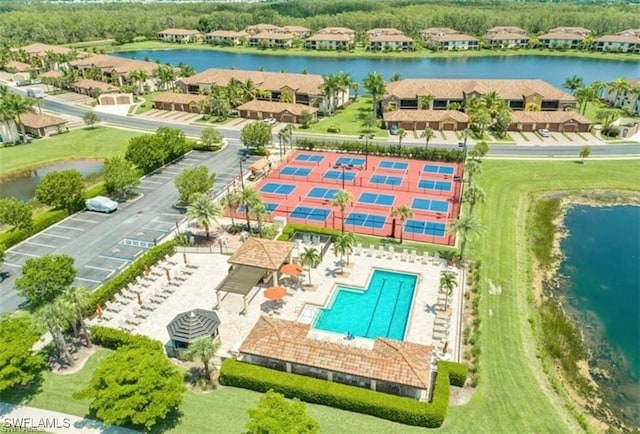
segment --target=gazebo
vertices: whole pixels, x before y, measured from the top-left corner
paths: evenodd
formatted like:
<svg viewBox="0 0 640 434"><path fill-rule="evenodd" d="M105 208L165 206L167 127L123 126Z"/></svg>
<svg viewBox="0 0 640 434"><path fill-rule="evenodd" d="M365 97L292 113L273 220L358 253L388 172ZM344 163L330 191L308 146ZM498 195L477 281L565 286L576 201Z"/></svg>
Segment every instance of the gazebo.
<svg viewBox="0 0 640 434"><path fill-rule="evenodd" d="M272 273L274 287L278 285L278 272L283 263L290 262L292 252L295 247L295 243L249 237L227 261L234 267L216 289L217 303L218 308L221 303L221 292L243 295L243 312L247 312L247 296L253 287L267 274Z"/></svg>
<svg viewBox="0 0 640 434"><path fill-rule="evenodd" d="M218 329L221 323L220 319L216 313L212 311L201 309L195 309L178 314L173 319L167 326L167 330L169 334L171 343L171 347L175 352L186 349L190 343L204 336L208 336L213 339L217 339L219 335Z"/></svg>

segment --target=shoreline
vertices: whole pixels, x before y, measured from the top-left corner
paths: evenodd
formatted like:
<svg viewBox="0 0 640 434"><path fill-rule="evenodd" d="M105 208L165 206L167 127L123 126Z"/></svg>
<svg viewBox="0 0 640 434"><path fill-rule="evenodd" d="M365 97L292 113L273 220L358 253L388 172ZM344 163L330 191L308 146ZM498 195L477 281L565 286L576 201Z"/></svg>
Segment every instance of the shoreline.
<svg viewBox="0 0 640 434"><path fill-rule="evenodd" d="M63 158L40 163L35 165L32 165L17 169L12 170L6 173L0 174L0 184L4 182L12 181L25 176L32 172L37 170L43 167L58 164L62 164L77 161L97 162L99 161L104 162L106 158L92 157L79 157Z"/></svg>

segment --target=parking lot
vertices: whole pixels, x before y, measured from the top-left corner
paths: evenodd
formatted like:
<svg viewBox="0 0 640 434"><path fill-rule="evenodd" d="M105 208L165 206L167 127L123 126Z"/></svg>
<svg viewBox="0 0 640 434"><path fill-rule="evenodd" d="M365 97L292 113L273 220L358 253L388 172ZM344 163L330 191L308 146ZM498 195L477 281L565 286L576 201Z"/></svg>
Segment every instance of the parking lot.
<svg viewBox="0 0 640 434"><path fill-rule="evenodd" d="M571 145L582 146L586 144L589 145L599 145L606 144L588 132L582 133L572 133L550 132L548 137L542 137L534 132L521 132L510 131L509 133L517 145L538 145L542 146L549 145Z"/></svg>

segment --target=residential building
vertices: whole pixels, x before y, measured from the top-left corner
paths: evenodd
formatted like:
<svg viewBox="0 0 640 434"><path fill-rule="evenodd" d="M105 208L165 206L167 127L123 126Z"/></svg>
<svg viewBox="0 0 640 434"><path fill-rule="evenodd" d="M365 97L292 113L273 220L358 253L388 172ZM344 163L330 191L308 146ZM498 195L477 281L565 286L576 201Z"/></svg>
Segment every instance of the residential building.
<svg viewBox="0 0 640 434"><path fill-rule="evenodd" d="M158 33L158 40L166 42L179 43L189 43L196 42L202 38L202 36L200 32L196 30L178 29L169 28L162 31Z"/></svg>
<svg viewBox="0 0 640 434"><path fill-rule="evenodd" d="M573 111L515 111L511 114L512 121L508 128L509 131L515 131L532 132L541 129L547 129L552 132L588 132L594 123L589 119Z"/></svg>
<svg viewBox="0 0 640 434"><path fill-rule="evenodd" d="M484 37L486 48L516 48L525 47L528 45L529 39L525 30L521 28L512 26L497 26L488 30Z"/></svg>
<svg viewBox="0 0 640 434"><path fill-rule="evenodd" d="M4 65L3 69L8 72L12 75L12 80L19 86L31 83L31 72L37 73L37 68L35 68L31 65L26 63L11 60Z"/></svg>
<svg viewBox="0 0 640 434"><path fill-rule="evenodd" d="M47 136L62 129L67 122L67 120L63 118L46 114L32 112L21 115L21 121L25 129L25 133L26 133L38 138Z"/></svg>
<svg viewBox="0 0 640 434"><path fill-rule="evenodd" d="M366 49L370 51L413 51L415 48L413 39L402 34L378 34L378 35L369 37Z"/></svg>
<svg viewBox="0 0 640 434"><path fill-rule="evenodd" d="M437 28L428 28L421 31L420 35L426 47L435 50L470 50L479 49L479 43L478 39L472 36L464 34L454 29L443 27Z"/></svg>
<svg viewBox="0 0 640 434"><path fill-rule="evenodd" d="M165 92L153 98L153 108L161 110L177 111L181 111L193 113L208 113L210 109L207 104L201 103L201 101L207 101L208 97L204 95L188 94L183 94L172 92Z"/></svg>
<svg viewBox="0 0 640 434"><path fill-rule="evenodd" d="M91 71L95 78L105 82L113 83L114 85L121 86L128 84L135 84L129 77L130 73L134 71L145 71L148 76L142 87L146 87L155 91L157 84L154 74L158 67L156 63L107 55L95 55L90 57L69 62L69 67L78 71L84 78Z"/></svg>
<svg viewBox="0 0 640 434"><path fill-rule="evenodd" d="M206 43L217 45L234 46L243 44L246 41L248 41L249 34L245 31L241 31L237 32L233 31L218 30L206 34L204 39Z"/></svg>
<svg viewBox="0 0 640 434"><path fill-rule="evenodd" d="M96 97L101 94L117 92L119 91L119 88L110 84L100 81L89 79L79 79L70 85L71 90L77 93L85 95L92 97Z"/></svg>
<svg viewBox="0 0 640 434"><path fill-rule="evenodd" d="M273 118L280 122L301 123L303 112L308 112L314 121L317 117L317 113L318 109L314 107L306 105L294 103L287 103L272 101L252 100L237 107L240 117L250 119L262 120L264 119Z"/></svg>
<svg viewBox="0 0 640 434"><path fill-rule="evenodd" d="M594 47L596 51L608 51L630 53L640 53L640 28L638 29L628 29L620 32L615 35L604 35L595 39L595 45Z"/></svg>
<svg viewBox="0 0 640 434"><path fill-rule="evenodd" d="M591 34L591 31L582 27L558 27L548 31L548 32L538 36L538 40L541 46L545 48L570 48L574 49L580 47L582 42L587 36Z"/></svg>
<svg viewBox="0 0 640 434"><path fill-rule="evenodd" d="M463 112L455 110L420 110L398 109L399 110L388 111L383 113L383 119L387 128L388 129L394 126L398 128L402 128L407 131L418 130L425 130L427 127L433 130L462 131L467 128L469 119L467 115Z"/></svg>
<svg viewBox="0 0 640 434"><path fill-rule="evenodd" d="M290 34L286 33L262 32L261 33L249 36L249 46L271 48L287 48L291 47L293 42L294 36Z"/></svg>
<svg viewBox="0 0 640 434"><path fill-rule="evenodd" d="M617 89L613 86L610 85L604 89L602 98L610 104L610 105L624 109L636 115L640 115L640 77L627 80L629 87L628 89Z"/></svg>
<svg viewBox="0 0 640 434"><path fill-rule="evenodd" d="M69 48L60 46L44 44L40 43L35 43L16 49L12 49L12 51L21 51L25 53L32 58L46 58L51 53L59 54L64 55L70 55L73 50Z"/></svg>
<svg viewBox="0 0 640 434"><path fill-rule="evenodd" d="M366 33L367 38L372 38L384 35L403 35L405 34L401 31L395 28L373 28L375 29L368 30Z"/></svg>
<svg viewBox="0 0 640 434"><path fill-rule="evenodd" d="M326 27L319 30L318 30L317 34L343 34L351 36L353 38L355 38L356 32L355 30L349 28L343 27Z"/></svg>
<svg viewBox="0 0 640 434"><path fill-rule="evenodd" d="M282 32L290 34L298 38L303 38L309 35L311 31L309 30L311 29L304 27L300 26L296 26L290 25L292 26L283 26L281 29Z"/></svg>
<svg viewBox="0 0 640 434"><path fill-rule="evenodd" d="M355 31L349 28L337 27L328 27L319 30L316 34L310 37L305 40L305 48L316 50L348 50L354 48L355 44Z"/></svg>
<svg viewBox="0 0 640 434"><path fill-rule="evenodd" d="M381 108L388 110L399 109L415 110L419 108L420 101L424 97L428 102L428 106L420 108L431 110L447 110L450 105L455 103L463 107L468 99L485 95L491 92L496 92L498 98L505 100L512 110L521 111L531 104L535 104L543 111L562 111L576 106L576 98L569 94L541 80L493 79L404 79L394 82L387 83L386 88L387 93L379 103Z"/></svg>
<svg viewBox="0 0 640 434"><path fill-rule="evenodd" d="M281 33L282 29L278 26L271 24L259 23L261 24L257 24L249 26L244 31L250 35L256 35L260 33L266 32L277 33Z"/></svg>

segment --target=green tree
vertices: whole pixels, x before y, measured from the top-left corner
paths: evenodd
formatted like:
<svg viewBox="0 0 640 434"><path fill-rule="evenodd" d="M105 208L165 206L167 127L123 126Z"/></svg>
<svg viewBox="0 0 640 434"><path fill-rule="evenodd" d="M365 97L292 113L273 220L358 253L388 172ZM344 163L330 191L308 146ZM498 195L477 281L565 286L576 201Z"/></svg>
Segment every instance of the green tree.
<svg viewBox="0 0 640 434"><path fill-rule="evenodd" d="M48 330L52 338L57 351L58 357L65 359L70 366L74 365L74 360L68 348L63 332L66 327L66 310L62 303L57 300L48 303L41 307L35 312L34 316L38 324Z"/></svg>
<svg viewBox="0 0 640 434"><path fill-rule="evenodd" d="M33 211L31 205L12 197L0 199L0 223L12 226L15 229L27 229L32 227L33 219L32 221Z"/></svg>
<svg viewBox="0 0 640 434"><path fill-rule="evenodd" d="M314 434L320 432L320 427L317 421L306 414L306 405L295 398L291 401L287 401L284 396L271 390L270 390L262 396L257 407L248 411L250 419L246 426L248 434Z"/></svg>
<svg viewBox="0 0 640 434"><path fill-rule="evenodd" d="M59 255L47 255L37 258L31 258L26 261L22 268L22 274L15 282L15 287L20 295L27 299L31 303L36 306L51 302L67 288L71 285L77 273L76 269L73 267L74 259L67 255L61 254Z"/></svg>
<svg viewBox="0 0 640 434"><path fill-rule="evenodd" d="M486 227L480 223L474 215L470 214L467 214L450 222L449 232L454 233L460 238L460 254L461 260L464 259L464 255L467 241L472 238L486 232Z"/></svg>
<svg viewBox="0 0 640 434"><path fill-rule="evenodd" d="M457 283L455 274L452 272L446 272L441 275L440 279L439 284L440 291L445 293L445 303L444 310L448 310L448 305L449 299Z"/></svg>
<svg viewBox="0 0 640 434"><path fill-rule="evenodd" d="M92 343L90 333L84 321L84 316L83 312L90 306L91 300L91 293L85 287L67 287L58 299L63 305L69 316L69 320L74 331L74 335L77 336L78 334L77 330L79 329L85 341L86 346L91 349Z"/></svg>
<svg viewBox="0 0 640 434"><path fill-rule="evenodd" d="M168 158L168 153L165 148L158 146L158 142L155 135L149 134L134 137L130 139L125 155L125 159L129 161L147 174L157 169L163 165Z"/></svg>
<svg viewBox="0 0 640 434"><path fill-rule="evenodd" d="M74 399L86 399L90 401L89 407L103 423L122 426L131 425L144 428L147 432L153 432L153 428L160 422L177 411L183 399L183 395L186 390L181 372L158 350L145 347L126 346L117 350L103 361L94 372L87 386L73 395Z"/></svg>
<svg viewBox="0 0 640 434"><path fill-rule="evenodd" d="M234 191L228 191L220 200L220 206L228 210L232 221L232 226L235 226L234 215L235 212L241 204L240 202L240 198L238 193Z"/></svg>
<svg viewBox="0 0 640 434"><path fill-rule="evenodd" d="M469 213L473 215L473 210L476 204L483 203L485 199L485 194L484 190L480 187L474 184L467 186L464 192L463 196L463 200L469 204Z"/></svg>
<svg viewBox="0 0 640 434"><path fill-rule="evenodd" d="M219 342L214 340L209 336L203 336L190 343L184 355L191 360L199 360L203 365L205 378L208 383L211 380L210 369L209 365L211 360L214 356L219 346Z"/></svg>
<svg viewBox="0 0 640 434"><path fill-rule="evenodd" d="M36 379L45 366L44 361L41 354L32 352L32 346L39 340L40 335L34 327L30 317L26 315L6 315L0 318L0 342L2 342L2 350L0 350L0 393L15 386L24 386Z"/></svg>
<svg viewBox="0 0 640 434"><path fill-rule="evenodd" d="M399 128L396 133L396 134L398 138L398 146L400 146L402 145L402 141L407 135L406 129L405 131L404 128Z"/></svg>
<svg viewBox="0 0 640 434"><path fill-rule="evenodd" d="M481 166L478 160L472 159L467 161L464 165L464 172L466 176L468 184L471 185L474 176L481 174Z"/></svg>
<svg viewBox="0 0 640 434"><path fill-rule="evenodd" d="M8 93L3 96L3 99L2 105L7 108L7 112L12 118L16 126L20 128L22 140L25 144L27 139L24 126L21 119L22 115L33 112L33 107L36 103L35 98L25 97L15 93Z"/></svg>
<svg viewBox="0 0 640 434"><path fill-rule="evenodd" d="M353 249L356 239L354 234L350 232L342 233L336 236L333 241L333 250L335 254L340 256L340 273L342 274L344 271L343 267L344 265L343 257L346 256L347 258L347 265L349 262L349 257L353 251Z"/></svg>
<svg viewBox="0 0 640 434"><path fill-rule="evenodd" d="M374 129L378 126L378 120L375 114L369 111L368 110L361 118L361 124L364 129L366 133L372 133Z"/></svg>
<svg viewBox="0 0 640 434"><path fill-rule="evenodd" d="M240 205L245 208L245 214L247 225L247 229L249 233L251 233L250 218L251 211L250 211L253 206L261 200L260 196L258 195L256 191L249 187L243 187L239 193L239 197Z"/></svg>
<svg viewBox="0 0 640 434"><path fill-rule="evenodd" d="M579 155L579 156L581 159L582 164L584 164L584 160L590 156L591 152L591 147L588 145L583 145L581 149Z"/></svg>
<svg viewBox="0 0 640 434"><path fill-rule="evenodd" d="M571 93L575 95L576 91L581 88L584 87L584 79L581 77L577 75L572 75L574 76L567 77L564 81L562 87L568 89Z"/></svg>
<svg viewBox="0 0 640 434"><path fill-rule="evenodd" d="M475 144L472 151L473 151L475 155L474 159L480 159L484 157L488 152L489 151L489 147L486 141L480 141Z"/></svg>
<svg viewBox="0 0 640 434"><path fill-rule="evenodd" d="M200 141L202 146L206 149L212 149L216 146L221 144L223 142L223 138L222 134L218 132L218 131L211 127L207 127L202 130L201 138Z"/></svg>
<svg viewBox="0 0 640 434"><path fill-rule="evenodd" d="M627 91L631 89L631 85L625 77L619 77L609 83L608 82L608 87L615 92L614 103L614 107L617 107L619 102L619 96L623 91Z"/></svg>
<svg viewBox="0 0 640 434"><path fill-rule="evenodd" d="M300 257L301 264L307 267L309 278L309 285L311 285L311 269L317 265L321 259L319 254L316 248L312 247L306 247Z"/></svg>
<svg viewBox="0 0 640 434"><path fill-rule="evenodd" d="M93 128L95 124L99 122L100 120L97 114L93 111L87 111L83 117L84 122L88 127Z"/></svg>
<svg viewBox="0 0 640 434"><path fill-rule="evenodd" d="M429 127L426 127L426 128L421 135L422 136L420 137L425 139L425 149L428 149L430 139L432 139L435 135L434 131Z"/></svg>
<svg viewBox="0 0 640 434"><path fill-rule="evenodd" d="M130 190L136 187L140 182L138 171L132 166L131 162L119 156L117 156L105 160L104 165L104 186L107 193L114 194L119 197L126 198Z"/></svg>
<svg viewBox="0 0 640 434"><path fill-rule="evenodd" d="M344 228L345 216L345 210L348 205L353 202L354 198L352 194L345 190L339 190L334 196L332 200L332 206L340 208L341 214L341 232L343 233L345 232Z"/></svg>
<svg viewBox="0 0 640 434"><path fill-rule="evenodd" d="M70 214L82 208L84 188L83 178L80 172L74 169L69 170L48 172L35 190L35 196L37 200L44 204L67 210Z"/></svg>
<svg viewBox="0 0 640 434"><path fill-rule="evenodd" d="M310 112L306 110L302 110L300 118L301 126L304 129L308 129L310 126L311 121L312 123L313 118Z"/></svg>
<svg viewBox="0 0 640 434"><path fill-rule="evenodd" d="M164 163L170 162L182 156L186 153L191 150L191 145L187 140L184 132L180 129L167 127L159 127L156 131L154 136L157 142L157 145L166 150L167 157Z"/></svg>
<svg viewBox="0 0 640 434"><path fill-rule="evenodd" d="M272 132L271 127L263 122L252 122L242 128L240 138L243 144L248 148L255 148L261 151L272 142Z"/></svg>
<svg viewBox="0 0 640 434"><path fill-rule="evenodd" d="M221 211L219 205L215 202L205 193L196 193L191 196L191 201L186 213L188 219L194 220L205 228L206 235L206 239L210 240L210 229L211 221L214 220L221 215Z"/></svg>
<svg viewBox="0 0 640 434"><path fill-rule="evenodd" d="M386 85L382 76L382 75L376 72L370 72L365 78L363 82L364 87L372 98L372 111L375 116L377 116L377 105L379 98L383 96L386 90Z"/></svg>
<svg viewBox="0 0 640 434"><path fill-rule="evenodd" d="M400 218L400 243L403 244L403 236L404 230L403 232L404 224L408 218L409 219L413 217L413 213L408 205L400 205L392 210L390 215L393 219ZM395 234L391 235L395 237Z"/></svg>
<svg viewBox="0 0 640 434"><path fill-rule="evenodd" d="M257 223L259 235L261 239L263 235L263 227L262 223L264 219L269 213L263 201L260 199L250 207L249 212L250 216L255 219Z"/></svg>
<svg viewBox="0 0 640 434"><path fill-rule="evenodd" d="M173 180L180 195L180 201L187 205L191 203L191 199L194 194L206 194L212 189L216 178L215 174L209 174L208 168L205 166L196 166L198 167L184 169L180 175Z"/></svg>

